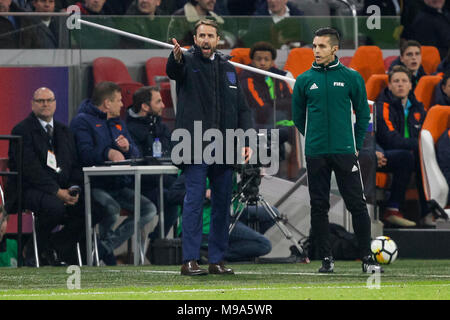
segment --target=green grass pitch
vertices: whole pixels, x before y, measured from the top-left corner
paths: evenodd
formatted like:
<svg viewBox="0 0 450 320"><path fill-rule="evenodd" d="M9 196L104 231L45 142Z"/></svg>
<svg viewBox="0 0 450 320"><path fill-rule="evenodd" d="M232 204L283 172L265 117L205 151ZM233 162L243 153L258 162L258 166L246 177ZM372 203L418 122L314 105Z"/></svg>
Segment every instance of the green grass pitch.
<svg viewBox="0 0 450 320"><path fill-rule="evenodd" d="M360 261L336 261L335 274L318 274L320 261L314 261L309 264L231 264L236 274L232 276L211 275L198 277L180 276L180 266L155 266L81 267L79 275L80 290L76 288L75 273L68 273L68 268L58 267L0 269L0 300L79 300L110 300L114 299L155 300L300 300L346 299L383 300L389 299L400 300L450 300L450 260L413 260L399 259L394 264L385 266L385 273L378 277L362 273Z"/></svg>

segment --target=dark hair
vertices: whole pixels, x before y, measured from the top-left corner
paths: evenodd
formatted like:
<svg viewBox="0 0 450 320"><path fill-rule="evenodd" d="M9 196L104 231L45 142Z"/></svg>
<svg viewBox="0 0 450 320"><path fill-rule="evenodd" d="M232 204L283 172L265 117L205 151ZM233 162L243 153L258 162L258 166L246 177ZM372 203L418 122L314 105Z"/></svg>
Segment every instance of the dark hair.
<svg viewBox="0 0 450 320"><path fill-rule="evenodd" d="M214 27L216 30L217 35L219 35L219 27L216 21L209 19L205 18L200 20L195 24L194 31L194 35L198 34L197 33L197 30L200 25L206 25Z"/></svg>
<svg viewBox="0 0 450 320"><path fill-rule="evenodd" d="M133 95L133 103L131 107L132 109L135 113L139 113L141 110L142 103L146 103L150 104L150 103L152 99L152 92L158 92L160 91L158 87L156 86L146 86L139 88Z"/></svg>
<svg viewBox="0 0 450 320"><path fill-rule="evenodd" d="M400 46L400 55L403 56L404 52L410 47L419 47L417 48L421 49L421 45L418 41L414 40L408 40L403 42L402 42Z"/></svg>
<svg viewBox="0 0 450 320"><path fill-rule="evenodd" d="M450 76L450 71L447 71L443 76L443 78L441 82L441 85L444 86L446 85L448 80L449 80Z"/></svg>
<svg viewBox="0 0 450 320"><path fill-rule="evenodd" d="M314 37L328 36L330 40L332 46L336 46L340 47L340 36L339 32L335 29L330 27L323 27L325 28L320 28L314 32Z"/></svg>
<svg viewBox="0 0 450 320"><path fill-rule="evenodd" d="M404 66L400 65L395 65L388 74L388 81L391 82L391 80L392 76L396 73L402 72L406 74L408 77L410 82L412 83L412 75L410 71Z"/></svg>
<svg viewBox="0 0 450 320"><path fill-rule="evenodd" d="M252 60L256 51L270 51L273 60L275 60L277 55L277 52L275 48L271 44L263 41L255 43L251 48L250 53L249 55Z"/></svg>
<svg viewBox="0 0 450 320"><path fill-rule="evenodd" d="M119 85L113 82L105 81L106 82L101 82L97 84L94 88L91 100L92 104L93 104L98 107L99 106L103 103L105 99L112 99L115 92L121 92L121 89Z"/></svg>

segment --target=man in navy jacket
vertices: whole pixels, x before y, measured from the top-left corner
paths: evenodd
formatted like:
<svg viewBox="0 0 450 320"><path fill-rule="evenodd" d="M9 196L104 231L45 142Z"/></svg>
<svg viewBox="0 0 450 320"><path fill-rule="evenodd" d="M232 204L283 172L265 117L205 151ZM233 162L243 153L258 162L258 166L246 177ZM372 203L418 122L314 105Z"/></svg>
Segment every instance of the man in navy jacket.
<svg viewBox="0 0 450 320"><path fill-rule="evenodd" d="M82 102L77 115L71 122L71 128L75 136L79 157L83 166L93 166L104 165L106 161L116 162L140 157L140 153L130 136L125 123L120 118L120 111L123 105L121 99L121 89L117 84L110 82L103 82L96 85L91 100L86 100ZM113 176L111 177L96 177L92 182L92 197L96 204L101 206L105 213L99 225L100 237L100 249L103 261L110 266L116 264L113 251L134 234L134 217L128 216L114 231L113 228L120 214L121 208L134 212L134 182L130 176ZM139 225L141 229L156 216L156 207L150 200L141 195L141 209Z"/></svg>
<svg viewBox="0 0 450 320"><path fill-rule="evenodd" d="M247 130L252 126L251 115L240 87L235 69L221 53L215 51L219 40L217 24L210 20L201 20L196 24L194 40L195 45L184 54L175 38L173 39L174 49L168 59L166 70L169 77L177 82L178 101L176 119L176 129L182 129L195 139L195 122L201 123L201 136L207 129L218 129L224 136L227 129L239 129ZM232 170L229 166L215 162L208 165L202 157L203 148L197 153L191 152L195 162L183 160L183 168L186 179L186 195L183 208L183 264L181 268L181 275L203 275L208 273L221 274L233 274L233 270L224 266L223 259L228 243L229 212L231 203L232 179ZM197 261L200 257L200 249L202 238L202 209L206 186L206 177L210 178L212 204L210 234L208 243L209 253L209 271L199 268ZM250 148L245 148L245 157L250 158ZM236 150L226 150L230 153Z"/></svg>

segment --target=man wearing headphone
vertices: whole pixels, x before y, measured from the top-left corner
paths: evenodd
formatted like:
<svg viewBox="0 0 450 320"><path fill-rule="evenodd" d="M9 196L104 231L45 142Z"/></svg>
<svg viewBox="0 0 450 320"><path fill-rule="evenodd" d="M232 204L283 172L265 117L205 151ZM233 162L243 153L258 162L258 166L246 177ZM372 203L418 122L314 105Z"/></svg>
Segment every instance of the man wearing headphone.
<svg viewBox="0 0 450 320"><path fill-rule="evenodd" d="M334 170L339 189L347 208L351 212L353 225L358 242L363 272L372 273L382 271L379 265L373 260L370 249L371 237L371 223L366 204L357 155L362 146L370 118L370 114L364 81L359 73L342 65L336 56L336 52L339 48L339 33L333 28L321 28L314 33L313 48L315 60L310 69L298 77L293 91L292 110L293 120L300 133L306 137L305 149L311 209L311 230L318 241L319 251L322 261L321 273L333 273L334 265L329 237L329 222L328 217L331 174ZM353 111L357 117L354 128L351 117Z"/></svg>

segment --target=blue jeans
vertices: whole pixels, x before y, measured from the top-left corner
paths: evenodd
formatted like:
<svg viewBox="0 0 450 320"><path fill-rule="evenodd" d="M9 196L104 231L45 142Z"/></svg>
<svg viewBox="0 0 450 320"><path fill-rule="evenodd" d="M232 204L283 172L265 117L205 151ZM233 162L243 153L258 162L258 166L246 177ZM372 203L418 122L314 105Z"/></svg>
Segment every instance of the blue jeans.
<svg viewBox="0 0 450 320"><path fill-rule="evenodd" d="M244 261L268 254L272 248L270 240L263 235L275 222L267 211L262 207L250 206L244 210L231 233L229 237L229 247L225 254L225 260L230 261ZM253 219L257 219L260 233L247 226L248 221ZM272 207L277 214L279 214L276 208Z"/></svg>
<svg viewBox="0 0 450 320"><path fill-rule="evenodd" d="M202 223L203 205L206 189L206 179L208 176L210 180L211 196L211 214L210 231L208 241L208 255L210 263L218 263L223 260L228 244L228 232L232 187L232 169L225 165L212 165L201 164L197 165L185 165L184 169L186 193L184 201L182 219L182 240L183 262L200 259L200 249L202 241Z"/></svg>
<svg viewBox="0 0 450 320"><path fill-rule="evenodd" d="M131 212L134 212L134 190L126 187L121 189L104 191L103 189L92 188L92 198L101 206L104 211L102 219L99 224L100 239L107 249L108 253L112 252L131 237L134 233L134 217L132 216L127 217L114 231L113 228L116 222L119 217L121 208L125 209ZM154 204L145 197L141 195L141 205L139 225L140 229L144 228L146 224L150 222L156 215L157 210Z"/></svg>

